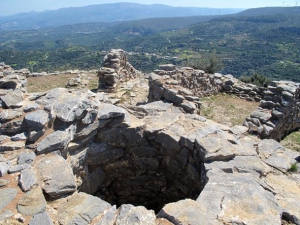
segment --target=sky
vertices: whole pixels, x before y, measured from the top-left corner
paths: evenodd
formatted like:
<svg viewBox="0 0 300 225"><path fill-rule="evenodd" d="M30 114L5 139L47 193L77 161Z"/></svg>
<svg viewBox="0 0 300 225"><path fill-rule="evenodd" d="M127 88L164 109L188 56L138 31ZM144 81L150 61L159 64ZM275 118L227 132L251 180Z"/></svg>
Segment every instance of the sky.
<svg viewBox="0 0 300 225"><path fill-rule="evenodd" d="M223 8L254 8L270 6L291 6L300 5L300 0L208 0L144 0L0 0L0 16L5 16L23 12L35 11L54 10L59 8L72 7L76 7L96 4L100 4L122 2L133 2L143 4L162 4L174 6L183 6L200 7Z"/></svg>

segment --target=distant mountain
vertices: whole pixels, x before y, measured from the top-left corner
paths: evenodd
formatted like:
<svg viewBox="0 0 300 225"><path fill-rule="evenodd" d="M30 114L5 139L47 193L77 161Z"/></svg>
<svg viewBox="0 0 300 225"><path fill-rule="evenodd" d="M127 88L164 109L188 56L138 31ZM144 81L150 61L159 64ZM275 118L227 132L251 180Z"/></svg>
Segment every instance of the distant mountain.
<svg viewBox="0 0 300 225"><path fill-rule="evenodd" d="M300 14L300 7L261 7L263 8L259 8L249 9L245 10L236 14L236 16L261 16L267 15L286 14L290 14L288 15L295 14Z"/></svg>
<svg viewBox="0 0 300 225"><path fill-rule="evenodd" d="M33 12L16 14L11 16L4 17L0 17L0 30L13 30L36 29L51 27L55 27L72 24L94 22L105 22L124 21L150 18L175 17L181 17L205 15L221 15L238 13L244 9L226 9L208 8L186 7L174 7L160 4L148 5L132 3L115 3L113 4L104 4L81 7L62 8L62 9L40 12Z"/></svg>

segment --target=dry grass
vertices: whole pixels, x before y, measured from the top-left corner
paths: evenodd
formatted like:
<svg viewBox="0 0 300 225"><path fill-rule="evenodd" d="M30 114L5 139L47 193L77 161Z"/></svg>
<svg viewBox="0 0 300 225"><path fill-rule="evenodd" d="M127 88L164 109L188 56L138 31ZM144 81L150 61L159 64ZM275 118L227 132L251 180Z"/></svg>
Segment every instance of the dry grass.
<svg viewBox="0 0 300 225"><path fill-rule="evenodd" d="M201 107L201 114L207 118L219 123L225 124L231 126L238 125L242 125L246 117L247 117L259 106L259 102L252 102L244 100L232 95L224 94L219 94L219 95L202 98L201 101L203 103Z"/></svg>
<svg viewBox="0 0 300 225"><path fill-rule="evenodd" d="M292 133L286 137L281 141L281 144L286 148L300 152L300 131L297 131Z"/></svg>
<svg viewBox="0 0 300 225"><path fill-rule="evenodd" d="M28 77L27 79L28 83L27 88L28 92L42 92L50 90L54 88L61 87L65 87L66 82L67 84L68 79L77 77L77 74L62 74L58 75L45 76L33 77ZM90 89L93 89L97 88L98 80L97 75L95 74L87 74L87 75L89 79L89 83L87 87Z"/></svg>

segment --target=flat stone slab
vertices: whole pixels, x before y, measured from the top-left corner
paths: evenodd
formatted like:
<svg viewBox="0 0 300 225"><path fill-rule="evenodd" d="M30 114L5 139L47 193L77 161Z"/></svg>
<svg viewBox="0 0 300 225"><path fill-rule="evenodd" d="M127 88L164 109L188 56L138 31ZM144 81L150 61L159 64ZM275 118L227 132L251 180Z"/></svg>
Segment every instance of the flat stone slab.
<svg viewBox="0 0 300 225"><path fill-rule="evenodd" d="M47 213L48 212L43 212L38 214L37 214L33 216L33 218L29 221L29 225L53 225L52 219L50 217Z"/></svg>
<svg viewBox="0 0 300 225"><path fill-rule="evenodd" d="M203 208L202 204L193 200L189 199L185 199L174 203L170 203L164 206L158 214L157 217L160 218L164 218L170 221L174 224L190 224L188 225L210 224L205 214L206 210L207 209Z"/></svg>
<svg viewBox="0 0 300 225"><path fill-rule="evenodd" d="M39 130L43 129L44 126L48 123L49 119L49 115L46 111L42 110L37 110L37 111L27 114L24 119L27 124L28 128L34 130Z"/></svg>
<svg viewBox="0 0 300 225"><path fill-rule="evenodd" d="M29 169L30 167L30 165L29 164L25 164L23 165L19 165L13 166L9 168L8 173L12 174L13 173L19 172L25 169Z"/></svg>
<svg viewBox="0 0 300 225"><path fill-rule="evenodd" d="M45 137L42 141L38 143L37 148L37 154L40 154L49 153L53 151L59 150L63 150L73 138L73 134L75 133L75 128L76 127L72 126L70 128L64 131L60 131L60 130L54 132Z"/></svg>
<svg viewBox="0 0 300 225"><path fill-rule="evenodd" d="M22 106L21 102L23 101L23 96L21 91L10 91L9 93L4 96L1 96L2 101L4 102L7 108L13 108L20 107Z"/></svg>
<svg viewBox="0 0 300 225"><path fill-rule="evenodd" d="M40 187L36 187L38 188L35 188L26 193L19 201L17 205L17 211L25 215L32 216L42 212L45 211L46 207L46 201Z"/></svg>
<svg viewBox="0 0 300 225"><path fill-rule="evenodd" d="M20 149L25 147L25 141L11 141L1 144L0 148L0 152L8 151L12 151Z"/></svg>
<svg viewBox="0 0 300 225"><path fill-rule="evenodd" d="M21 117L23 114L21 110L15 109L6 109L8 110L3 110L0 114L0 121L4 122L7 121L12 120L16 118Z"/></svg>
<svg viewBox="0 0 300 225"><path fill-rule="evenodd" d="M11 203L11 201L15 198L17 194L17 190L14 188L7 188L3 189L0 189L0 200L1 198L0 205L0 210L1 210L6 206Z"/></svg>
<svg viewBox="0 0 300 225"><path fill-rule="evenodd" d="M34 152L21 152L18 158L18 163L19 165L28 164L32 164L35 159L36 156Z"/></svg>
<svg viewBox="0 0 300 225"><path fill-rule="evenodd" d="M22 170L19 181L21 188L23 191L27 191L31 189L37 182L37 179L35 173L29 168L27 169Z"/></svg>
<svg viewBox="0 0 300 225"><path fill-rule="evenodd" d="M153 210L148 210L144 207L142 206L138 206L136 207L132 205L128 204L123 204L118 210L117 218L116 219L115 224L118 225L129 225L133 224L140 225L150 225L155 224L156 217Z"/></svg>
<svg viewBox="0 0 300 225"><path fill-rule="evenodd" d="M281 224L281 209L278 205L273 194L265 189L256 178L249 174L243 173L226 173L216 169L207 172L208 182L199 196L197 200L206 210L204 215L209 222L208 224L221 224L225 223L230 224L253 224L262 225L260 224L276 225Z"/></svg>
<svg viewBox="0 0 300 225"><path fill-rule="evenodd" d="M49 154L44 157L37 163L36 167L41 179L41 185L44 191L52 198L58 198L64 195L73 193L76 189L76 184L74 178L72 169L65 159L59 155L53 154Z"/></svg>
<svg viewBox="0 0 300 225"><path fill-rule="evenodd" d="M5 176L3 175L7 174L8 171L11 166L9 163L4 162L0 162L0 177Z"/></svg>
<svg viewBox="0 0 300 225"><path fill-rule="evenodd" d="M58 209L58 221L62 224L90 224L90 223L95 217L99 215L107 209L108 209L112 206L110 204L104 201L97 197L92 196L82 192L80 193L76 193L68 199L69 200Z"/></svg>

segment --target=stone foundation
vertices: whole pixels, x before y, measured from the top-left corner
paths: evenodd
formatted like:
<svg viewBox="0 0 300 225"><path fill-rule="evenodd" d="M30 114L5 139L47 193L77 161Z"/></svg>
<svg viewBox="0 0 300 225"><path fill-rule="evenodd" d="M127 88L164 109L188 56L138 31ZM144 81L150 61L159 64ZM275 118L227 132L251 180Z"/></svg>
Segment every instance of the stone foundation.
<svg viewBox="0 0 300 225"><path fill-rule="evenodd" d="M288 218L297 224L300 218L299 172L290 173L291 164L299 165L299 154L284 148L274 140L263 140L247 135L245 127L237 126L232 128L216 123L196 114L190 114L170 103L159 101L130 107L130 113L123 108L102 102L101 95L93 93L86 89L75 91L59 88L43 93L20 93L18 88L8 90L11 94L1 95L2 105L0 116L1 123L0 148L0 221L10 225L21 221L26 224L125 224L153 225L162 224L268 224L280 225L283 218ZM23 87L20 79L14 87ZM5 77L16 72L5 71Z"/></svg>

